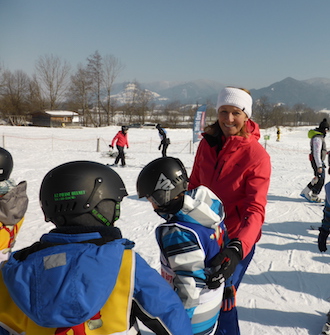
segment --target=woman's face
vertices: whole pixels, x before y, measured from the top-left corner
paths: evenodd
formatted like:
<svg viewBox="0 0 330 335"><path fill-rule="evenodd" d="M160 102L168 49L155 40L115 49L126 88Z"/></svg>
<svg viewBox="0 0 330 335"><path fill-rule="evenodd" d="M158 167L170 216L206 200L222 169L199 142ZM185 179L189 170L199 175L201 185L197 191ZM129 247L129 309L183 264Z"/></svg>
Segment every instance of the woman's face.
<svg viewBox="0 0 330 335"><path fill-rule="evenodd" d="M237 107L232 106L228 105L222 105L218 110L218 122L226 138L227 137L237 135L241 130L245 123L248 119L247 115L242 110Z"/></svg>

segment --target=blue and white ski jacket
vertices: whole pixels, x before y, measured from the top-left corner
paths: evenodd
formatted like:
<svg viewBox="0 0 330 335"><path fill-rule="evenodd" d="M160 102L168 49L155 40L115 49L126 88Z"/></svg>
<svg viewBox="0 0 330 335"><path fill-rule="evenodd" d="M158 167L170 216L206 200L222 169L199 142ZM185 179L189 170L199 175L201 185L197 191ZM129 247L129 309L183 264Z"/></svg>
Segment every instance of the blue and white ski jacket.
<svg viewBox="0 0 330 335"><path fill-rule="evenodd" d="M194 334L214 334L223 296L223 285L215 290L209 290L206 285L206 281L211 265L211 259L220 252L223 246L228 240L227 234L223 221L224 215L222 202L216 197L214 193L204 186L185 192L183 208L165 223L157 227L156 236L161 252L161 274L170 284L178 294L191 320Z"/></svg>
<svg viewBox="0 0 330 335"><path fill-rule="evenodd" d="M118 228L103 227L115 233L111 235L99 232L95 231L76 233L62 232L60 228L42 236L41 241L28 248L13 253L1 270L0 283L0 329L10 330L17 334L36 335L66 334L71 328L75 334L139 334L136 318L140 319L145 325L157 334L192 334L190 321L179 298L163 278L132 250L134 243L122 238Z"/></svg>

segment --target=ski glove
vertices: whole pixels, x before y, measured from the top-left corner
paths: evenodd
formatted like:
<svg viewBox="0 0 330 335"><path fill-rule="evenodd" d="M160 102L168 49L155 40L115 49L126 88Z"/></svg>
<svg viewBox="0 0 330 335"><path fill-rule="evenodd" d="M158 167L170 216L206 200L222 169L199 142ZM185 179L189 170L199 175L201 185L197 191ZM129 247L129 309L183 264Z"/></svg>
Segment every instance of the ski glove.
<svg viewBox="0 0 330 335"><path fill-rule="evenodd" d="M327 239L329 235L329 231L325 229L322 227L320 227L319 230L318 243L318 247L320 251L321 252L325 252L327 249L326 245Z"/></svg>
<svg viewBox="0 0 330 335"><path fill-rule="evenodd" d="M111 145L108 146L112 149L113 149L113 146Z"/></svg>
<svg viewBox="0 0 330 335"><path fill-rule="evenodd" d="M224 289L222 304L221 309L226 312L227 311L231 311L236 305L236 289L234 285L229 285L231 286L226 286Z"/></svg>
<svg viewBox="0 0 330 335"><path fill-rule="evenodd" d="M215 270L208 278L207 283L208 288L213 289L217 288L227 279L232 275L236 267L242 259L242 247L241 242L237 239L232 239L224 249L223 251L216 255L213 259L211 263Z"/></svg>

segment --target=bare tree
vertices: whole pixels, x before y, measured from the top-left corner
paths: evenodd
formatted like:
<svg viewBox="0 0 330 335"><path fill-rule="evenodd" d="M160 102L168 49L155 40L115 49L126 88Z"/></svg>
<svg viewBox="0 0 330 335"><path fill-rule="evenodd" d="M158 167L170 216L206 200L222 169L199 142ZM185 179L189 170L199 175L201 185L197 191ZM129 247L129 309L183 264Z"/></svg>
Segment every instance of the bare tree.
<svg viewBox="0 0 330 335"><path fill-rule="evenodd" d="M273 108L271 112L270 120L271 126L278 126L276 127L283 125L285 117L286 111L286 107L280 104L276 104Z"/></svg>
<svg viewBox="0 0 330 335"><path fill-rule="evenodd" d="M131 123L133 119L133 116L137 114L136 112L138 108L138 98L140 87L139 88L139 84L136 80L132 83L128 83L125 87L125 107L124 105L125 116L128 117L129 122Z"/></svg>
<svg viewBox="0 0 330 335"><path fill-rule="evenodd" d="M143 124L145 121L145 119L146 115L150 108L150 104L153 100L153 96L151 92L148 90L144 89L139 92L139 97L138 95L139 103L138 113L140 116L140 118Z"/></svg>
<svg viewBox="0 0 330 335"><path fill-rule="evenodd" d="M125 110L130 122L137 117L139 122L144 123L146 116L149 111L150 104L153 100L153 96L151 92L145 89L142 89L140 84L135 80L135 81L126 85L125 89L126 99Z"/></svg>
<svg viewBox="0 0 330 335"><path fill-rule="evenodd" d="M110 100L113 84L116 79L121 71L122 71L124 67L121 63L120 60L112 55L107 55L104 57L103 64L103 84L105 88L106 92L106 95L105 102L103 105L103 107L107 114L107 125L110 125L110 114L113 120L114 114L112 113L111 102Z"/></svg>
<svg viewBox="0 0 330 335"><path fill-rule="evenodd" d="M95 51L95 53L89 57L87 59L88 63L87 67L90 78L92 85L93 93L96 100L96 106L99 117L98 126L102 126L101 107L102 107L101 98L101 86L103 82L103 78L104 76L103 71L103 67L102 58L98 51Z"/></svg>
<svg viewBox="0 0 330 335"><path fill-rule="evenodd" d="M165 105L165 107L164 114L166 115L168 124L175 127L179 121L180 117L180 108L181 104L179 100L175 100Z"/></svg>
<svg viewBox="0 0 330 335"><path fill-rule="evenodd" d="M256 101L255 100L253 111L254 111L253 115L253 119L259 124L261 128L266 128L270 126L270 116L272 108L272 105L271 105L267 96L262 96L261 98Z"/></svg>
<svg viewBox="0 0 330 335"><path fill-rule="evenodd" d="M29 93L28 98L29 110L32 112L38 111L42 110L46 108L46 104L44 98L43 98L40 86L36 76L36 74L34 74L31 79L29 85Z"/></svg>
<svg viewBox="0 0 330 335"><path fill-rule="evenodd" d="M56 109L58 105L62 100L68 87L70 71L71 67L66 61L62 61L59 57L51 54L39 57L37 61L35 66L37 78L39 82L42 92L45 97L50 110Z"/></svg>
<svg viewBox="0 0 330 335"><path fill-rule="evenodd" d="M3 86L4 85L3 80L4 67L0 62L0 93Z"/></svg>
<svg viewBox="0 0 330 335"><path fill-rule="evenodd" d="M71 76L71 84L68 93L68 97L76 107L82 111L83 121L85 126L91 123L96 127L96 124L90 113L90 99L92 92L92 83L91 79L89 75L88 69L81 64L79 64L76 73Z"/></svg>
<svg viewBox="0 0 330 335"><path fill-rule="evenodd" d="M27 102L28 98L29 86L30 79L26 73L21 70L17 70L14 72L7 70L2 73L1 93L2 109L3 114L7 115L18 115L27 114Z"/></svg>

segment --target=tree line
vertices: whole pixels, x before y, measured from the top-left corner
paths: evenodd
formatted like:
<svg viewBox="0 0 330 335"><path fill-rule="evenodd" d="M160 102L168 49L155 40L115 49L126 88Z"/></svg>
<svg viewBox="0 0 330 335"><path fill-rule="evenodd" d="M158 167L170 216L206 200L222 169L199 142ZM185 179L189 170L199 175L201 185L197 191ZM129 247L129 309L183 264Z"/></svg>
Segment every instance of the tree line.
<svg viewBox="0 0 330 335"><path fill-rule="evenodd" d="M101 55L96 51L87 57L85 63L79 63L74 71L68 62L53 54L40 56L35 63L34 73L30 76L22 70L9 71L0 65L0 115L6 121L12 116L29 116L38 111L63 109L76 111L80 114L83 126L106 126L115 124L118 120L114 117L121 112L123 122L127 124L133 123L160 122L165 126L171 127L192 125L194 116L199 104L198 102L186 106L177 101L173 101L161 106L157 106L150 91L141 88L140 84L135 80L131 85L130 95L123 104L112 96L113 85L124 67L120 60L111 54ZM313 109L303 104L298 104L292 107L278 104L271 104L265 96L254 103L253 118L263 128L288 125L293 126L314 124L318 123ZM207 101L206 123L213 123L216 119L215 106L211 101Z"/></svg>
<svg viewBox="0 0 330 335"><path fill-rule="evenodd" d="M110 96L113 84L123 67L120 61L114 55L106 55L102 57L97 50L96 52L87 58L85 64L78 64L77 69L73 72L70 64L66 61L55 55L45 55L38 58L35 64L34 74L31 77L21 70L11 71L7 70L2 66L0 69L0 112L3 118L13 115L29 115L37 111L62 109L79 110L83 118L85 124L89 123L101 125L101 121L91 117L91 109L95 108L100 112L102 110L106 115L107 123L110 123L111 103Z"/></svg>

